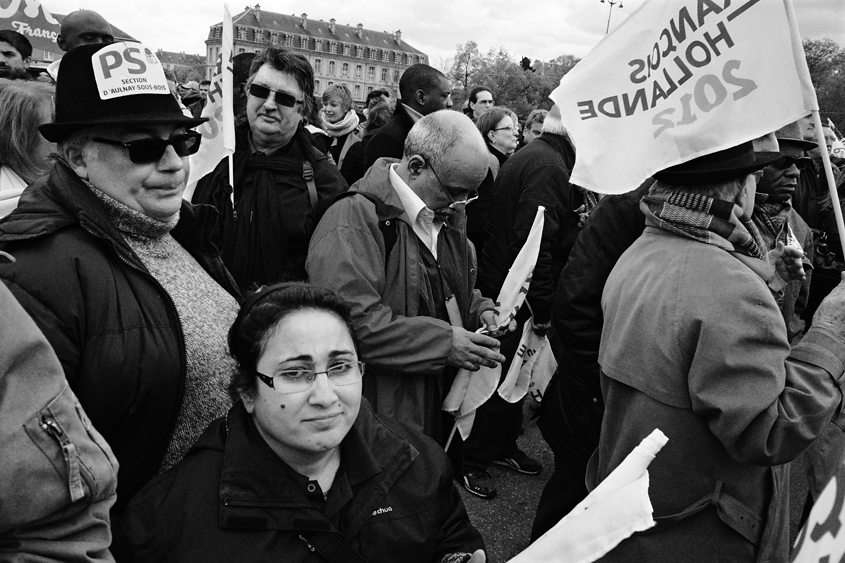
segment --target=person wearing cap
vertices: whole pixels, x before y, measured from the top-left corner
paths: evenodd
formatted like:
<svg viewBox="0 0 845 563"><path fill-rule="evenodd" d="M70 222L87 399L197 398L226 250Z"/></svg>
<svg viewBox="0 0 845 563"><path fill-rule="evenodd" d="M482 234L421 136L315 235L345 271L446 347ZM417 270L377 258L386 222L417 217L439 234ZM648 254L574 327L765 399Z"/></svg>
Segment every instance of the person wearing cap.
<svg viewBox="0 0 845 563"><path fill-rule="evenodd" d="M18 208L0 223L0 248L17 258L13 264L0 264L0 277L42 330L58 356L71 387L96 427L110 444L120 465L116 502L112 511L113 526L132 496L152 477L178 462L210 422L227 411L231 403L225 388L234 363L226 353L226 330L238 312L237 291L203 225L213 224L214 209L194 207L181 199L188 174L188 156L197 150L201 135L190 130L205 120L184 117L169 90L160 63L152 51L137 43L117 43L109 45L81 45L64 56L63 73L76 78L57 82L55 122L38 127L45 139L56 143L60 157L48 175L32 184L22 194Z"/></svg>
<svg viewBox="0 0 845 563"><path fill-rule="evenodd" d="M809 294L813 260L813 235L809 226L792 207L792 196L795 191L801 171L809 166L811 160L803 153L816 145L803 140L798 123L794 122L776 131L780 157L765 168L758 181L752 218L768 251L774 251L780 246L791 246L803 253L802 260L806 274L804 279L792 279L777 298L785 321L789 340L794 343L804 332L805 323L801 316L806 306Z"/></svg>
<svg viewBox="0 0 845 563"><path fill-rule="evenodd" d="M25 36L15 31L14 30L0 30L0 78L28 80L30 76L26 73L31 63L32 45Z"/></svg>
<svg viewBox="0 0 845 563"><path fill-rule="evenodd" d="M307 279L305 264L309 241L321 215L336 195L347 190L348 186L335 165L312 145L311 136L304 127L303 117L309 115L314 102L314 72L306 58L291 51L269 47L253 59L247 84L247 109L248 126L236 128L236 148L233 158L234 183L229 177L228 159L223 159L216 168L198 182L193 198L194 203L213 204L220 214L214 235L225 263L242 289L285 281L298 281Z"/></svg>
<svg viewBox="0 0 845 563"><path fill-rule="evenodd" d="M818 309L812 327L798 344L791 348L785 324L771 288L779 277L785 280L804 275L799 251L787 247L772 265L751 221L755 191L754 173L781 157L777 154L757 159L751 141L659 171L640 207L646 218L645 231L621 256L608 277L602 297L603 324L599 355L604 412L598 447L587 470L587 488L593 489L652 431L659 428L670 440L649 465L649 494L657 527L624 540L600 561L787 561L789 552L787 464L809 446L842 411L842 388L845 368L845 283L839 285Z"/></svg>

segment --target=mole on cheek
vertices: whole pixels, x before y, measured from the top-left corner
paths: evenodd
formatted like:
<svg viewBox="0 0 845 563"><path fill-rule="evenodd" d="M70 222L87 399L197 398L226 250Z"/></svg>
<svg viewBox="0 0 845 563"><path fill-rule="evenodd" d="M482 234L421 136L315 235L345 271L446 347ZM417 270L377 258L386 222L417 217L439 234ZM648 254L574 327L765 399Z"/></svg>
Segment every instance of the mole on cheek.
<svg viewBox="0 0 845 563"><path fill-rule="evenodd" d="M286 408L285 404L282 404L280 405L281 409L285 409Z"/></svg>

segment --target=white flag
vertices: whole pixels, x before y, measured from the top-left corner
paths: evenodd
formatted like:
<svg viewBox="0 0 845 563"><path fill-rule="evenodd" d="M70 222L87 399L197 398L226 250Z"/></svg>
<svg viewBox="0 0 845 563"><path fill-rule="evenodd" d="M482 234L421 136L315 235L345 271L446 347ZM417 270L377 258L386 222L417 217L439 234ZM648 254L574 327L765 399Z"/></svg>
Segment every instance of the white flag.
<svg viewBox="0 0 845 563"><path fill-rule="evenodd" d="M544 224L544 206L538 206L534 221L528 236L506 277L496 303L496 324L499 329L507 328L523 303L528 290L539 252ZM443 410L455 414L457 428L463 440L467 439L470 434L474 421L476 409L486 402L493 394L498 386L502 368L500 364L493 368L482 367L474 373L463 368L459 371L442 406Z"/></svg>
<svg viewBox="0 0 845 563"><path fill-rule="evenodd" d="M233 86L232 51L232 22L228 7L224 3L224 12L221 48L213 71L206 104L201 115L209 120L196 129L203 136L200 148L196 154L190 156L190 177L183 198L190 202L198 181L217 167L221 160L232 155L235 150L235 136L232 92ZM234 181L230 177L230 181L234 186Z"/></svg>
<svg viewBox="0 0 845 563"><path fill-rule="evenodd" d="M568 73L551 95L579 150L570 182L599 193L616 194L633 190L656 171L757 138L793 121L818 108L790 0L647 0ZM607 150L610 138L617 150Z"/></svg>
<svg viewBox="0 0 845 563"><path fill-rule="evenodd" d="M654 526L653 511L648 494L649 478L647 467L669 439L659 430L655 429L577 506L551 529L508 563L589 563L597 560L634 533L644 531Z"/></svg>
<svg viewBox="0 0 845 563"><path fill-rule="evenodd" d="M815 563L821 561L839 562L845 558L845 464L840 462L838 471L829 481L814 504L807 521L796 538L794 547L789 559L790 563Z"/></svg>

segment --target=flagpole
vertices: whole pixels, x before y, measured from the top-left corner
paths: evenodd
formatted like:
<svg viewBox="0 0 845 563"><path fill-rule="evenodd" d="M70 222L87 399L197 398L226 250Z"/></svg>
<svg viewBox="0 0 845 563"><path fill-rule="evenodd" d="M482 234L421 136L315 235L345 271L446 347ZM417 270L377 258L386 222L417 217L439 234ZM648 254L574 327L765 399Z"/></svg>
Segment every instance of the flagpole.
<svg viewBox="0 0 845 563"><path fill-rule="evenodd" d="M444 448L444 452L448 452L449 447L456 432L458 423L458 418L456 417L451 431L447 440L446 444Z"/></svg>
<svg viewBox="0 0 845 563"><path fill-rule="evenodd" d="M827 151L819 111L817 110L812 110L812 115L817 139L822 157L823 167L827 180L829 191L831 198L838 232L840 237L840 241L845 241L845 221L843 221L843 215L835 184L830 158Z"/></svg>
<svg viewBox="0 0 845 563"><path fill-rule="evenodd" d="M229 153L227 158L228 160L228 168L230 184L232 188L231 196L232 208L234 212L235 206L234 184L233 165L233 154Z"/></svg>

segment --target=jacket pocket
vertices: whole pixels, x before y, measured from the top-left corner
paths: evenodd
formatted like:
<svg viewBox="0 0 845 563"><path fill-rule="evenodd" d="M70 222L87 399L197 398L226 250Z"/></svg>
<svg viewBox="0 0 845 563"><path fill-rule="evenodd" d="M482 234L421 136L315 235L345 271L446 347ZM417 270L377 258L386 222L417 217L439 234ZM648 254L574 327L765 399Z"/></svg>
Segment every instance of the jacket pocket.
<svg viewBox="0 0 845 563"><path fill-rule="evenodd" d="M88 496L89 503L104 499L115 494L118 464L109 446L98 432L94 429L66 382L61 392L24 425L29 437L53 466L72 504ZM40 483L32 483L33 487L39 487Z"/></svg>

